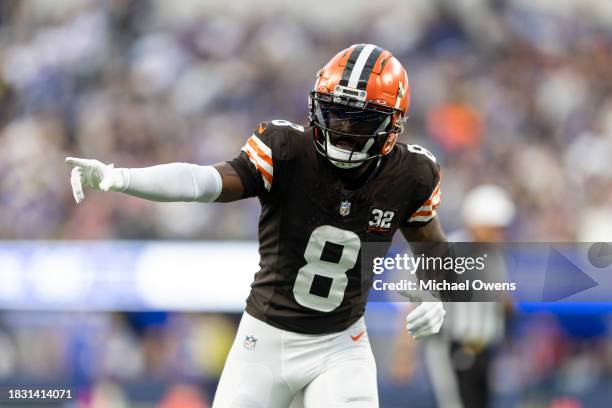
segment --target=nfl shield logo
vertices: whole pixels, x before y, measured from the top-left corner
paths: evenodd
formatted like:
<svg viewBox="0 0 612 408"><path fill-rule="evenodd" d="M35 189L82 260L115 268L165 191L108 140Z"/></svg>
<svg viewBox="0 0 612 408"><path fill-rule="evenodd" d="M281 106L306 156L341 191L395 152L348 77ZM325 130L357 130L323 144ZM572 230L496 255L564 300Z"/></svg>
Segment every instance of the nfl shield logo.
<svg viewBox="0 0 612 408"><path fill-rule="evenodd" d="M252 335L247 335L245 339L243 344L245 349L252 350L255 348L257 342L257 338L256 338Z"/></svg>
<svg viewBox="0 0 612 408"><path fill-rule="evenodd" d="M351 203L347 201L342 201L340 206L339 213L342 216L346 216L350 213Z"/></svg>

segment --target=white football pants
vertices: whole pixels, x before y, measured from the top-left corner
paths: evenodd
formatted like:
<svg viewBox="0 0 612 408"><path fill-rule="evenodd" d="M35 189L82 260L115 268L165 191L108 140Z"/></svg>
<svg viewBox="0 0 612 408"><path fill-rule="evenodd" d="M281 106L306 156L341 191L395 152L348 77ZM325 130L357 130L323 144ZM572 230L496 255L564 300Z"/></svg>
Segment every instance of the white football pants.
<svg viewBox="0 0 612 408"><path fill-rule="evenodd" d="M322 408L378 408L378 397L376 377L376 368L363 317L343 332L320 335L301 334L278 329L253 317L245 312L242 317L234 343L226 361L212 408Z"/></svg>

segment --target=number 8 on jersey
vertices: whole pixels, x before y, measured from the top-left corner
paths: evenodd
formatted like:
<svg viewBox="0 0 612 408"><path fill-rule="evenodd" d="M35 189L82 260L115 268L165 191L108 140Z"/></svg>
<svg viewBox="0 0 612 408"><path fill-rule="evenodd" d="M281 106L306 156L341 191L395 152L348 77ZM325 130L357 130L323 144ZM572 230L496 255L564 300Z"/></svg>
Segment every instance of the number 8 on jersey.
<svg viewBox="0 0 612 408"><path fill-rule="evenodd" d="M308 308L324 312L329 312L337 308L342 302L345 290L348 283L347 271L353 268L356 264L361 244L359 237L355 233L327 225L323 225L316 228L312 233L304 253L306 264L298 272L293 290L296 301L301 305ZM325 247L329 244L339 246L340 255L338 261L322 259ZM311 292L316 279L329 288L327 298Z"/></svg>

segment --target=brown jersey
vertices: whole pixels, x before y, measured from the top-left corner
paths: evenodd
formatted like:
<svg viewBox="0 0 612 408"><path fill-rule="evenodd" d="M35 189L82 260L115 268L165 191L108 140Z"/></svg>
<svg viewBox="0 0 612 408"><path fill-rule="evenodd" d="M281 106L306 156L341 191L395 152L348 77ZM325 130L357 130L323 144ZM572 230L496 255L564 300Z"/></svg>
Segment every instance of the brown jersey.
<svg viewBox="0 0 612 408"><path fill-rule="evenodd" d="M239 156L229 162L239 175L245 190L244 197L258 196L262 206L259 227L260 270L256 274L247 303L246 312L276 327L294 332L315 334L336 332L346 329L363 315L372 276L360 273L363 243L379 242L386 252L395 232L401 225L424 224L431 220L440 201L439 168L431 154L420 146L397 144L390 153L382 158L377 168L362 186L349 191L338 176L339 170L315 151L312 139L312 130L284 121L272 121L258 126L243 148Z"/></svg>

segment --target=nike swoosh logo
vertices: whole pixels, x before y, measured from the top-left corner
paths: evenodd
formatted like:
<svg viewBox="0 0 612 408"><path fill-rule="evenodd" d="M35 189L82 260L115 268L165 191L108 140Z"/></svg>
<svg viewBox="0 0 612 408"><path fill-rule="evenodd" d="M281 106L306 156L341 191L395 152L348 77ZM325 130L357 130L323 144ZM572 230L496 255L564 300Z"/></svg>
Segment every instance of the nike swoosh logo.
<svg viewBox="0 0 612 408"><path fill-rule="evenodd" d="M258 130L259 134L262 135L266 129L266 126L262 124L260 124Z"/></svg>
<svg viewBox="0 0 612 408"><path fill-rule="evenodd" d="M365 333L365 331L363 331L358 334L354 336L352 335L350 336L353 341L355 342L359 341L359 340Z"/></svg>

